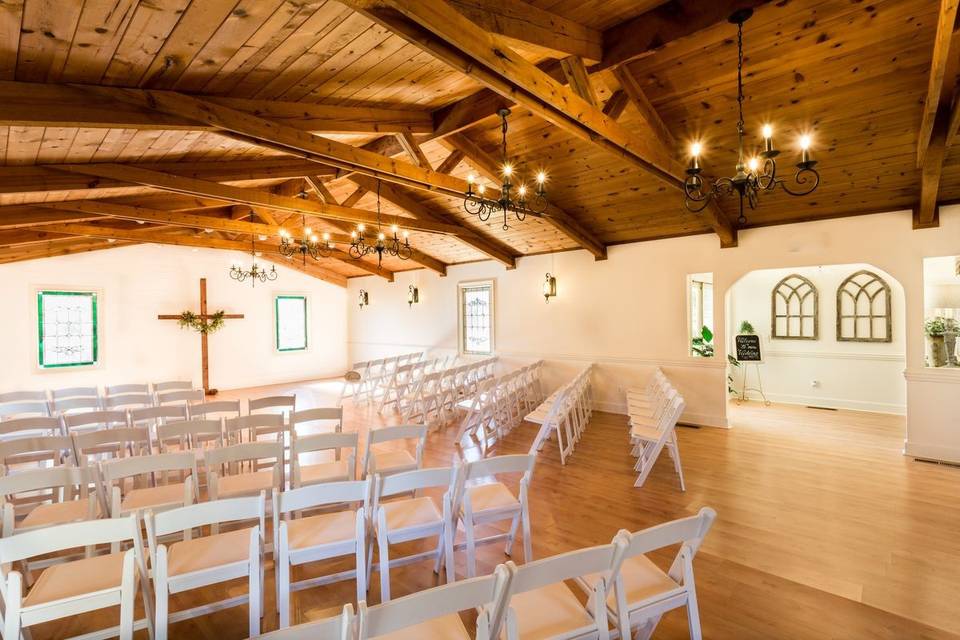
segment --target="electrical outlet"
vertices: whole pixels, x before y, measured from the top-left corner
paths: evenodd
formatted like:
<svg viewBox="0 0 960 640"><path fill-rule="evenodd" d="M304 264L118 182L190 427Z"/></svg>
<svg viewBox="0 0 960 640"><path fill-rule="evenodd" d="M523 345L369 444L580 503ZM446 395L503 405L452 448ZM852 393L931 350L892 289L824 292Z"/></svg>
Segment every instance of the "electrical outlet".
<svg viewBox="0 0 960 640"><path fill-rule="evenodd" d="M815 379L811 381L811 387L814 388L819 388L820 386L820 381Z"/></svg>

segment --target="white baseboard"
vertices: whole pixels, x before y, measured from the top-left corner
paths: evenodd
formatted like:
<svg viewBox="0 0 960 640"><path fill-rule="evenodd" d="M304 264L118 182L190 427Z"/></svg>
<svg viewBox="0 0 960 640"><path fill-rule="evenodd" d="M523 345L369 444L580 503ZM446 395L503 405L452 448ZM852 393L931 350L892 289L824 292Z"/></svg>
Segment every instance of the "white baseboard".
<svg viewBox="0 0 960 640"><path fill-rule="evenodd" d="M766 393L767 398L771 402L809 406L826 407L840 409L900 415L906 415L906 404L884 403L834 398L788 394ZM757 392L747 393L747 398L751 400L763 400Z"/></svg>
<svg viewBox="0 0 960 640"><path fill-rule="evenodd" d="M685 412L681 417L680 422L686 425L720 428L729 428L729 424L725 416L721 416L708 414ZM601 401L594 401L595 410L622 415L627 415L626 403Z"/></svg>
<svg viewBox="0 0 960 640"><path fill-rule="evenodd" d="M960 464L960 448L956 447L948 447L936 444L928 444L912 442L906 439L905 443L904 454L915 458Z"/></svg>

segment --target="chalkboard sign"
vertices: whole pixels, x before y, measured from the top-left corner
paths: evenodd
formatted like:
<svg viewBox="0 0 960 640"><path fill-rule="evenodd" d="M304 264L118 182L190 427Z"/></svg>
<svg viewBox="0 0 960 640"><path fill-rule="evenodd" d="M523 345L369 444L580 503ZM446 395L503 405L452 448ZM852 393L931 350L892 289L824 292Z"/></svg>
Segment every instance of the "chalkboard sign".
<svg viewBox="0 0 960 640"><path fill-rule="evenodd" d="M759 335L740 334L735 336L736 358L739 362L752 362L759 363L763 362Z"/></svg>

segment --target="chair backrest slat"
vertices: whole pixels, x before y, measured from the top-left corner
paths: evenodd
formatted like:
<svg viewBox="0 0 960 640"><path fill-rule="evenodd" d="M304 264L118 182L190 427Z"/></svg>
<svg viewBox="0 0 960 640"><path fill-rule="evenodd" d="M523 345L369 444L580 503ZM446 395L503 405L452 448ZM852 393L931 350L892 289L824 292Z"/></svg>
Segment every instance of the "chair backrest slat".
<svg viewBox="0 0 960 640"><path fill-rule="evenodd" d="M215 524L260 519L261 532L265 523L265 493L255 496L223 499L187 506L152 514L154 536L162 536L189 529Z"/></svg>
<svg viewBox="0 0 960 640"><path fill-rule="evenodd" d="M84 521L47 527L37 530L24 532L0 539L0 563L5 564L75 548L128 541L139 541L139 528L136 516Z"/></svg>

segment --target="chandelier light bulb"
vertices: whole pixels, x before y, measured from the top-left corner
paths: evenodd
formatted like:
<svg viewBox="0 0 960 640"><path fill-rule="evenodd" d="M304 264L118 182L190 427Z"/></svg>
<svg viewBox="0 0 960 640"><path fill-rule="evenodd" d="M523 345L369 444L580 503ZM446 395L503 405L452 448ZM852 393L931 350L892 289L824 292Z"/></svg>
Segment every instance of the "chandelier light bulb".
<svg viewBox="0 0 960 640"><path fill-rule="evenodd" d="M362 224L358 224L357 230L361 233L363 233L365 230L365 225L361 223Z"/></svg>
<svg viewBox="0 0 960 640"><path fill-rule="evenodd" d="M354 238L354 240L357 236L357 232L355 231L351 231L351 238Z"/></svg>
<svg viewBox="0 0 960 640"><path fill-rule="evenodd" d="M385 234L382 232L381 231L378 235L378 240L383 241L385 238Z"/></svg>
<svg viewBox="0 0 960 640"><path fill-rule="evenodd" d="M695 142L691 144L690 151L692 157L697 159L700 155L702 150L702 146L700 142Z"/></svg>
<svg viewBox="0 0 960 640"><path fill-rule="evenodd" d="M312 232L312 231L311 227L307 226L308 227L304 227L304 232L306 235L310 235Z"/></svg>
<svg viewBox="0 0 960 640"><path fill-rule="evenodd" d="M322 237L324 241L329 241L330 239L330 234L325 232L326 233L323 233Z"/></svg>
<svg viewBox="0 0 960 640"><path fill-rule="evenodd" d="M404 230L402 234L405 240L409 238L409 232L405 230Z"/></svg>
<svg viewBox="0 0 960 640"><path fill-rule="evenodd" d="M772 137L773 130L771 124L765 124L762 129L762 134L763 138L768 139Z"/></svg>
<svg viewBox="0 0 960 640"><path fill-rule="evenodd" d="M521 197L526 195L526 185L520 185L518 189L518 192Z"/></svg>
<svg viewBox="0 0 960 640"><path fill-rule="evenodd" d="M475 183L475 176L473 173L469 173L467 177L467 182L471 185Z"/></svg>
<svg viewBox="0 0 960 640"><path fill-rule="evenodd" d="M391 231L396 235L398 231L398 226L395 224L391 226Z"/></svg>
<svg viewBox="0 0 960 640"><path fill-rule="evenodd" d="M318 237L314 234L310 236L310 241L313 243L317 243L318 241Z"/></svg>
<svg viewBox="0 0 960 640"><path fill-rule="evenodd" d="M811 143L811 137L808 135L801 135L799 142L800 146L803 151L809 150Z"/></svg>
<svg viewBox="0 0 960 640"><path fill-rule="evenodd" d="M502 172L504 176L509 177L512 175L512 167L509 163L503 165Z"/></svg>
<svg viewBox="0 0 960 640"><path fill-rule="evenodd" d="M265 241L267 238L267 236L265 235L259 235L258 238L261 241Z"/></svg>
<svg viewBox="0 0 960 640"><path fill-rule="evenodd" d="M485 192L485 185L481 183L481 184L478 185L478 193L482 196Z"/></svg>
<svg viewBox="0 0 960 640"><path fill-rule="evenodd" d="M751 172L756 172L759 166L759 160L755 157L751 157L748 161L748 167Z"/></svg>
<svg viewBox="0 0 960 640"><path fill-rule="evenodd" d="M546 174L544 171L540 171L537 173L536 180L541 185L545 182L546 178Z"/></svg>

